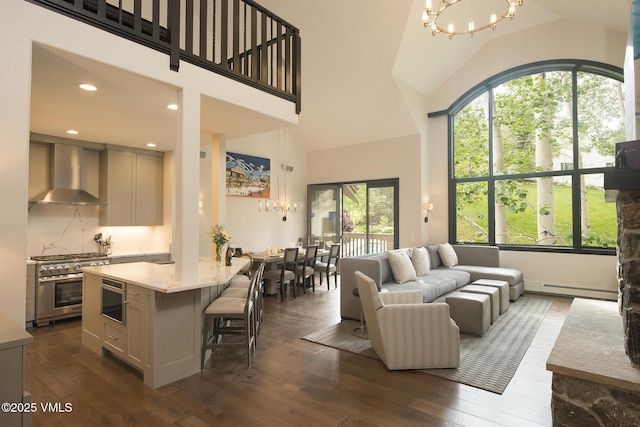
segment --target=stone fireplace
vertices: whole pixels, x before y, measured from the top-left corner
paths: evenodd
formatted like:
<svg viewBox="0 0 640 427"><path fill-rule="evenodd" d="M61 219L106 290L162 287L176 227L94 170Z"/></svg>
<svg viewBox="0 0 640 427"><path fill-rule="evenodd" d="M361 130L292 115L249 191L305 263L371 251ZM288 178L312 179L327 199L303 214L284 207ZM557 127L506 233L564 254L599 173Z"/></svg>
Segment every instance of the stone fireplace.
<svg viewBox="0 0 640 427"><path fill-rule="evenodd" d="M547 369L553 372L552 389L553 426L640 426L640 170L617 169L605 174L605 188L607 192L607 200L615 200L618 219L618 275L619 295L618 302L580 299L575 298L547 363Z"/></svg>
<svg viewBox="0 0 640 427"><path fill-rule="evenodd" d="M619 308L623 321L624 344L626 354L634 365L640 365L640 182L635 179L626 182L627 186L636 180L638 189L620 190L617 196L616 204L618 221L618 275L619 297Z"/></svg>

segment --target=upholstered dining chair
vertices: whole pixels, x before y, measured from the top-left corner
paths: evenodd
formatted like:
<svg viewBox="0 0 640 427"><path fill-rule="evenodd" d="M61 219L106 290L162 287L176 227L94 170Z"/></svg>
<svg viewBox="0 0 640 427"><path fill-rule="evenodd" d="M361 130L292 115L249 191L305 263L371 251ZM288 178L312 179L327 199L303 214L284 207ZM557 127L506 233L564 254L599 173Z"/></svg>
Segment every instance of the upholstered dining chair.
<svg viewBox="0 0 640 427"><path fill-rule="evenodd" d="M308 246L306 249L305 256L296 267L296 272L298 284L302 285L304 294L306 291L306 281L309 280L309 281L314 293L315 291L315 282L314 278L315 272L315 267L317 256L318 246Z"/></svg>
<svg viewBox="0 0 640 427"><path fill-rule="evenodd" d="M327 289L330 290L330 276L333 275L335 283L335 288L337 288L337 277L338 265L340 253L341 244L332 244L329 250L329 254L326 262L322 261L316 262L315 270L319 272L320 280L320 287L323 281L322 276L323 271L325 272L327 280Z"/></svg>
<svg viewBox="0 0 640 427"><path fill-rule="evenodd" d="M375 281L357 270L355 276L371 346L389 370L441 368L451 368L458 367L460 362L460 335L458 327L449 315L449 306L445 303L422 303L422 295L420 291L404 291L379 293Z"/></svg>
<svg viewBox="0 0 640 427"><path fill-rule="evenodd" d="M298 247L292 248L285 248L284 257L279 269L265 271L263 275L264 280L268 280L278 282L280 285L280 290L281 298L283 301L287 282L292 284L294 298L296 298L296 273L295 273L298 260Z"/></svg>

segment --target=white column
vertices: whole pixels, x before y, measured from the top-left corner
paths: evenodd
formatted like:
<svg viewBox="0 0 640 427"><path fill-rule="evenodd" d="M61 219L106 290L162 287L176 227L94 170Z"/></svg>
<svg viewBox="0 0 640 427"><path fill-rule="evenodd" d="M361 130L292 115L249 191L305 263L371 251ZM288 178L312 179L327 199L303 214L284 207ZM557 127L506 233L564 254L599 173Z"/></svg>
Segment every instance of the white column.
<svg viewBox="0 0 640 427"><path fill-rule="evenodd" d="M0 80L0 154L0 170L3 178L0 182L0 197L2 201L2 209L0 213L0 276L3 280L0 284L0 311L18 325L25 325L25 306L26 290L25 286L27 247L27 220L30 113L31 41L27 38L20 38L19 23L11 19L3 19L3 25L0 31ZM0 16L10 17L12 11L0 4Z"/></svg>
<svg viewBox="0 0 640 427"><path fill-rule="evenodd" d="M220 224L225 223L226 219L226 135L217 134L212 137L211 164L211 197L212 203L211 218L212 224ZM215 246L212 241L211 251L212 255L215 251Z"/></svg>
<svg viewBox="0 0 640 427"><path fill-rule="evenodd" d="M182 281L196 280L198 276L198 262L199 250L198 246L199 222L198 214L199 204L200 118L200 93L191 89L183 89L180 94L180 104L177 127L177 137L174 161L175 185L174 197L175 201L175 233L174 240L175 262L175 279Z"/></svg>

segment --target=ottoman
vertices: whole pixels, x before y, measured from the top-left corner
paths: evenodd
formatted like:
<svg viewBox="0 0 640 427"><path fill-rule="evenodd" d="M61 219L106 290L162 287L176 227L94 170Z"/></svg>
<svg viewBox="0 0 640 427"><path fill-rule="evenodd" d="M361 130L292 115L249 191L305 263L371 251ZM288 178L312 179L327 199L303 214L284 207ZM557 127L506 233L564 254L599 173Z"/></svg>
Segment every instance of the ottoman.
<svg viewBox="0 0 640 427"><path fill-rule="evenodd" d="M490 299L488 295L463 292L456 292L446 297L446 302L450 308L450 316L456 323L462 333L481 336L487 331L490 325L491 314L490 309Z"/></svg>
<svg viewBox="0 0 640 427"><path fill-rule="evenodd" d="M490 297L491 315L491 324L496 322L500 314L499 289L494 287L484 286L471 284L464 287L460 289L461 292L465 292L481 294L485 294Z"/></svg>
<svg viewBox="0 0 640 427"><path fill-rule="evenodd" d="M476 285L498 287L500 294L500 314L504 314L508 310L510 302L509 301L509 287L508 282L499 280L485 279L480 279L473 282L472 284Z"/></svg>

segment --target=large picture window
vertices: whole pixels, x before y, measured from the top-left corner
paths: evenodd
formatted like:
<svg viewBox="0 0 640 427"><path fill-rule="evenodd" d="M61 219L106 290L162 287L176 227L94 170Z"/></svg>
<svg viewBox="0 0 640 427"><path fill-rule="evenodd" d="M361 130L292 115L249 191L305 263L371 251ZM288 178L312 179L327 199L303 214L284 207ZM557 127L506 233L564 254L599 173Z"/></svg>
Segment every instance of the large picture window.
<svg viewBox="0 0 640 427"><path fill-rule="evenodd" d="M625 121L623 75L621 69L598 63L562 61L538 63L505 72L477 86L462 97L448 110L450 121L450 195L452 210L450 240L455 242L484 243L523 248L557 248L608 253L615 248L617 233L615 203L606 203L603 185L603 172L614 165L615 143L625 141Z"/></svg>

